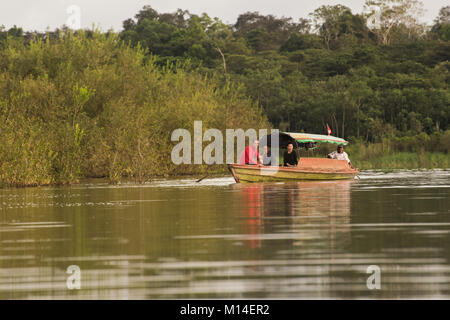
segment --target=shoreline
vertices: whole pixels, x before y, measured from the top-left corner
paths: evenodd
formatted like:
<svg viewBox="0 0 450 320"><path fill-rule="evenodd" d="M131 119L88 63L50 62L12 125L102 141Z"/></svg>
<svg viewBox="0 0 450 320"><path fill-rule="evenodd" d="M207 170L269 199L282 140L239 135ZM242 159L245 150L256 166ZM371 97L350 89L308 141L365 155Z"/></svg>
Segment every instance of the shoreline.
<svg viewBox="0 0 450 320"><path fill-rule="evenodd" d="M229 174L218 172L216 173L212 173L207 176L195 174L184 174L170 175L166 177L162 176L158 176L141 183L138 182L131 178L124 178L120 181L116 183L111 183L107 177L88 177L80 178L78 182L67 184L55 184L27 185L7 186L0 184L0 190L15 189L23 189L47 187L71 187L91 184L112 186L143 186L163 181L168 182L172 181L189 180L195 182L203 176L205 180L210 179L233 177ZM360 173L386 173L409 172L425 172L444 171L442 172L450 171L450 167L446 168L387 168L365 169L360 169ZM201 187L201 181L197 183Z"/></svg>

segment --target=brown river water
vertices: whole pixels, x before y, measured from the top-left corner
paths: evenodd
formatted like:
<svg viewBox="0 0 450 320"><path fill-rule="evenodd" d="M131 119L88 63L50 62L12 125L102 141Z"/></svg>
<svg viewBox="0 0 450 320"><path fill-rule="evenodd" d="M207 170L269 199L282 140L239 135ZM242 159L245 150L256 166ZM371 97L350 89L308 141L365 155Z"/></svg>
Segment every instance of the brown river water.
<svg viewBox="0 0 450 320"><path fill-rule="evenodd" d="M18 189L0 189L0 299L189 299L193 298L258 299L354 299L394 299L425 298L450 299L450 171L437 170L433 171L363 172L358 181L236 184L231 177L208 178L196 184L195 179L163 180L142 185L126 184L111 186L101 181L87 181L71 187L49 187ZM68 289L68 266L78 266L80 289ZM380 289L368 289L367 280L372 274L367 267L378 265Z"/></svg>

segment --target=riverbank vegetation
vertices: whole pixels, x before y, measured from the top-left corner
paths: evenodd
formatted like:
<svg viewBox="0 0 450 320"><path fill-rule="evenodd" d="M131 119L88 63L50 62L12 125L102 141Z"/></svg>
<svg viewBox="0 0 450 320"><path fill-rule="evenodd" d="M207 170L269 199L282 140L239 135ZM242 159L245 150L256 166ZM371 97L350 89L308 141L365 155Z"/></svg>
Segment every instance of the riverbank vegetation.
<svg viewBox="0 0 450 320"><path fill-rule="evenodd" d="M114 183L127 176L141 183L153 176L162 176L171 174L202 173L206 168L202 166L175 166L171 160L171 132L178 128L190 129L200 116L206 128L254 128L269 126L258 107L242 93L243 88L234 84L222 85L212 76L203 75L187 64L170 64L163 68L155 66L155 58L142 48L129 46L121 41L117 35L94 32L90 34L66 32L53 39L34 39L27 44L11 39L7 40L0 51L0 141L0 180L3 185L23 186L74 183L81 177L107 177Z"/></svg>
<svg viewBox="0 0 450 320"><path fill-rule="evenodd" d="M174 166L170 160L170 133L177 128L192 129L194 120L203 120L203 128L279 128L286 131L325 133L327 123L334 134L352 142L346 150L359 168L428 168L449 166L450 123L450 7L443 7L431 27L419 22L421 2L406 0L366 1L366 13L356 13L341 5L319 7L306 18L298 20L250 12L241 14L234 24L228 25L218 19L181 10L171 13L160 13L148 6L123 23L123 30L118 33L94 30L72 31L66 28L44 33L23 32L20 27L0 28L0 178L2 185L21 186L76 182L81 177L108 177L112 183L128 177L141 182L158 175L201 174L224 169L201 166Z"/></svg>
<svg viewBox="0 0 450 320"><path fill-rule="evenodd" d="M355 141L345 149L351 156L352 162L360 169L416 169L421 168L425 169L440 168L450 168L450 129L442 133L434 133L430 135L423 132L415 136L397 137L385 137L380 142L368 144L361 140Z"/></svg>

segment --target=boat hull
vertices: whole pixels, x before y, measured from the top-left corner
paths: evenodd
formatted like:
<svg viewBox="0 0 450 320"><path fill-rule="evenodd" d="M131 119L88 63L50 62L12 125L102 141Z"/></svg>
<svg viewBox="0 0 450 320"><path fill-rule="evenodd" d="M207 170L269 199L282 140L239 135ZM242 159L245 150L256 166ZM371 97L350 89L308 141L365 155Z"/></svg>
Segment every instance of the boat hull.
<svg viewBox="0 0 450 320"><path fill-rule="evenodd" d="M334 180L340 180L353 179L358 174L358 170L347 168L343 169L335 168L329 168L297 167L293 168L247 165L231 164L228 167L236 181L241 183L252 182L263 182L286 181L301 181Z"/></svg>

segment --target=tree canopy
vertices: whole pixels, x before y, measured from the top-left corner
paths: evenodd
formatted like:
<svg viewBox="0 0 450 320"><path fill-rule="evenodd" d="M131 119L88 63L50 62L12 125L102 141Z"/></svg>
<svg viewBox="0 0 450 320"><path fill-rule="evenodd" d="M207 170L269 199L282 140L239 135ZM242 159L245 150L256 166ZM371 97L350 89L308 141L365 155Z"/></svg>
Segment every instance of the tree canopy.
<svg viewBox="0 0 450 320"><path fill-rule="evenodd" d="M158 61L163 65L166 61L187 60L201 68L204 73L222 75L224 83L231 81L243 84L248 95L258 102L274 126L294 131L324 132L326 122L333 126L333 132L345 138L354 137L371 141L379 139L378 129L398 135L414 134L423 131L429 133L449 129L449 58L450 46L448 38L449 7L442 8L432 28L422 25L419 19L422 13L422 3L417 0L366 0L366 11L357 15L344 5L321 6L309 15L309 19L294 21L290 18L249 12L241 14L234 24L227 25L204 14L199 16L182 10L172 13L158 13L150 7L144 7L136 16L132 23L125 21L125 29L121 34L122 39L135 45L139 43L153 53L159 56Z"/></svg>

